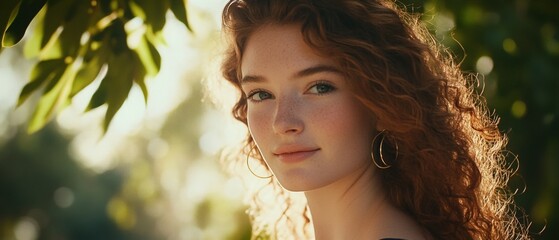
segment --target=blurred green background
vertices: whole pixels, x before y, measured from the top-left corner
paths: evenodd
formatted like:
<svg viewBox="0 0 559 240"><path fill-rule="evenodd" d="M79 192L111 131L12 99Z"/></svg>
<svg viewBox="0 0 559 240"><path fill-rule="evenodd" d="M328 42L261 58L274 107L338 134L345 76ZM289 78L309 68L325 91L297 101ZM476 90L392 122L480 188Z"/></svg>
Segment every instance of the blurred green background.
<svg viewBox="0 0 559 240"><path fill-rule="evenodd" d="M219 76L218 59L220 43L219 14L225 1L191 1L188 6L189 19L193 32L188 31L169 15L163 33L166 44L157 47L162 57L161 71L158 75L145 81L151 94L146 105L139 87L133 87L131 93L104 136L102 125L105 108L82 113L95 88L90 86L74 98L72 104L43 129L31 135L24 129L39 95L35 94L28 102L15 109L19 92L28 80L35 59L26 59L23 54L25 42L2 50L0 58L0 239L250 239L250 225L242 201L242 183L226 175L219 164L221 149L237 143L245 134L243 128L228 116L227 106L234 97L215 81ZM559 122L559 0L477 1L402 1L400 5L410 11L424 14L422 18L433 32L455 55L465 72L478 73L485 83L480 87L490 106L501 119L500 127L510 138L508 148L511 163L518 155L518 171L510 183L511 189L519 189L515 200L528 216L535 239L555 239L559 234ZM211 93L224 101L216 104L207 98L208 89Z"/></svg>

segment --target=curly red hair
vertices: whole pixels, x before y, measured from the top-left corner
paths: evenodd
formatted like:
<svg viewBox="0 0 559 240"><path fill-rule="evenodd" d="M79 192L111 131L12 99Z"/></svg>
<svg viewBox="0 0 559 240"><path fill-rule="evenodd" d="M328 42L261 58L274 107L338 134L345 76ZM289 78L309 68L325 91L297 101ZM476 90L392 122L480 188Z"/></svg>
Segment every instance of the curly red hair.
<svg viewBox="0 0 559 240"><path fill-rule="evenodd" d="M474 90L475 77L464 75L453 61L451 55L439 45L415 17L399 9L391 1L364 1L352 0L324 1L302 0L294 1L272 0L231 0L223 10L223 30L231 38L222 67L224 78L240 90L240 65L247 39L259 28L271 24L299 24L306 43L318 53L333 59L340 67L358 99L377 117L378 123L386 128L390 135L388 144L398 145L398 159L390 163L392 168L380 171L383 186L393 204L411 216L437 239L519 239L527 238L525 230L514 215L515 206L512 202L512 195L506 191L506 184L511 172L506 166L503 150L507 139L498 129L498 120L488 112L485 102ZM241 90L241 96L233 109L233 117L246 124L247 102ZM264 212L261 201L253 201L251 213L256 226L272 226L274 222L258 223L256 215ZM254 147L253 139L248 135L247 150ZM285 217L290 207L288 203L280 216ZM277 183L270 181L269 185L277 189ZM262 157L256 156L264 166ZM284 192L277 190L282 196Z"/></svg>

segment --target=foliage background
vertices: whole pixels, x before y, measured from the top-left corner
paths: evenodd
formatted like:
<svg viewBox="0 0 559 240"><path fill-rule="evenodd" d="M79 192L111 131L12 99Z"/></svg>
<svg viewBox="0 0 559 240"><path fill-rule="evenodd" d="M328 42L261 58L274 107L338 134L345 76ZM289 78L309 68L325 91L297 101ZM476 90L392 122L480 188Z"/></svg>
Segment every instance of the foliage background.
<svg viewBox="0 0 559 240"><path fill-rule="evenodd" d="M219 53L219 12L224 5L224 1L190 1L188 7L191 33L169 13L161 37L165 43L156 46L161 56L161 68L158 75L145 78L150 95L145 105L141 88L135 85L103 137L104 106L83 114L99 83L99 79L72 98L71 104L43 129L31 135L24 130L40 95L35 94L25 103L16 109L18 95L30 77L31 68L38 60L23 57L24 43L2 50L0 57L0 233L1 239L250 239L250 226L242 204L242 184L224 174L219 164L220 150L239 141L244 135L242 128L228 117L218 104L212 104L205 96L205 82L217 76L216 57ZM530 217L534 234L545 228L544 232L533 236L538 239L553 239L559 235L559 161L559 76L559 2L551 0L479 1L446 1L403 1L400 5L411 11L423 14L422 18L437 37L454 53L466 72L477 73L484 79L483 92L490 106L501 119L500 127L510 138L509 146L511 163L518 156L518 172L511 181L511 188L520 190L515 199ZM210 89L216 96L217 89L223 88L212 85ZM225 104L232 96L223 96Z"/></svg>

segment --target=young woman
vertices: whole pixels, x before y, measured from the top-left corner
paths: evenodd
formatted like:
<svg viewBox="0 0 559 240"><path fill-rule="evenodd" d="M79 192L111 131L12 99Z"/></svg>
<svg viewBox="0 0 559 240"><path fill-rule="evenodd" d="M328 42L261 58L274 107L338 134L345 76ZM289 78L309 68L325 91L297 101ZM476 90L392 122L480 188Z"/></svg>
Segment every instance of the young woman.
<svg viewBox="0 0 559 240"><path fill-rule="evenodd" d="M250 211L255 235L287 239L510 239L526 239L525 230L514 216L512 196L504 190L510 173L504 166L503 148L506 140L497 127L497 120L489 115L482 99L474 93L465 76L417 21L398 9L389 1L337 0L231 0L223 11L223 29L230 39L222 69L225 78L241 92L233 111L234 117L247 125L250 133L246 142L246 161L257 159L270 173L267 186L254 194ZM305 201L301 204L289 192L303 192Z"/></svg>

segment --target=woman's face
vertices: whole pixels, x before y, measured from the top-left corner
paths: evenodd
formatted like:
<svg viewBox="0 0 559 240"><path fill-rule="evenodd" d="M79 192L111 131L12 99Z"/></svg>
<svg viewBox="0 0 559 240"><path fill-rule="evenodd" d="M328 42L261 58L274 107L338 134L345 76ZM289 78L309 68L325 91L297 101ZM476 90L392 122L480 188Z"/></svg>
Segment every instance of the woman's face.
<svg viewBox="0 0 559 240"><path fill-rule="evenodd" d="M247 114L249 130L267 164L284 188L293 191L307 191L326 186L342 179L361 174L371 163L370 153L371 149L370 145L375 132L373 118L363 106L352 94L339 69L330 59L316 54L304 41L298 25L270 25L260 29L250 36L243 54L242 63L242 89L248 98L248 110Z"/></svg>

